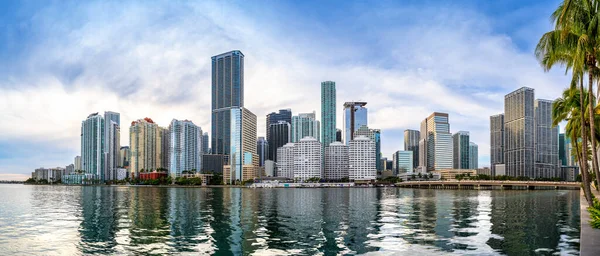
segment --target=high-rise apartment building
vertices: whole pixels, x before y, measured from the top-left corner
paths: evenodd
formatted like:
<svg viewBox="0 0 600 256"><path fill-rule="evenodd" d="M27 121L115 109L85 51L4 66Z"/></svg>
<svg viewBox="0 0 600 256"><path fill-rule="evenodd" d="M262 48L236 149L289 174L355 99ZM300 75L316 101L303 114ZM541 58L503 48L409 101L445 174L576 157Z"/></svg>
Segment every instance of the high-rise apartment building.
<svg viewBox="0 0 600 256"><path fill-rule="evenodd" d="M131 155L129 146L122 146L120 149L119 163L119 167L125 168L123 167L129 167L130 161L130 155Z"/></svg>
<svg viewBox="0 0 600 256"><path fill-rule="evenodd" d="M292 130L291 135L291 141L294 143L299 141L305 137L312 137L320 141L320 122L316 119L316 115L314 111L311 113L301 113L296 116L292 116L291 129Z"/></svg>
<svg viewBox="0 0 600 256"><path fill-rule="evenodd" d="M368 126L368 114L366 106L367 102L345 102L344 105L344 122L343 135L346 146L354 137L354 132L363 126Z"/></svg>
<svg viewBox="0 0 600 256"><path fill-rule="evenodd" d="M294 179L302 181L313 178L317 178L321 179L322 175L322 157L321 155L322 151L321 144L316 138L310 137L306 137L294 144Z"/></svg>
<svg viewBox="0 0 600 256"><path fill-rule="evenodd" d="M419 146L419 163L423 170L429 171L447 169L453 168L453 149L452 136L450 132L449 117L447 113L434 112L431 115L421 122L421 126Z"/></svg>
<svg viewBox="0 0 600 256"><path fill-rule="evenodd" d="M413 155L413 167L409 170L411 171L415 169L419 166L419 148L420 132L416 130L412 130L408 129L404 131L404 151L411 151Z"/></svg>
<svg viewBox="0 0 600 256"><path fill-rule="evenodd" d="M168 128L169 127L159 127L159 133L161 137L161 141L160 160L160 168L164 169L168 169L170 165L169 153L171 143L170 140L170 132ZM161 170L164 171L166 170Z"/></svg>
<svg viewBox="0 0 600 256"><path fill-rule="evenodd" d="M325 149L325 148L329 146L332 142L336 141L336 86L335 82L331 81L325 81L321 83L321 134L322 138L321 140L323 147L323 154Z"/></svg>
<svg viewBox="0 0 600 256"><path fill-rule="evenodd" d="M477 169L479 168L478 163L478 145L473 142L470 142L469 145L469 169Z"/></svg>
<svg viewBox="0 0 600 256"><path fill-rule="evenodd" d="M163 128L159 127L151 118L145 118L132 122L129 130L130 140L130 150L131 154L129 171L132 173L131 177L138 177L140 172L149 172L161 168L166 168L163 164L162 158L163 154L162 131Z"/></svg>
<svg viewBox="0 0 600 256"><path fill-rule="evenodd" d="M290 142L291 140L291 126L289 122L283 121L277 121L279 122L269 125L269 136L267 140L269 144L269 160L273 160L278 162L277 155L277 149Z"/></svg>
<svg viewBox="0 0 600 256"><path fill-rule="evenodd" d="M516 177L524 176L527 177L533 177L534 167L534 153L535 149L534 142L534 89L523 87L510 93L505 96L504 129L504 158L506 175Z"/></svg>
<svg viewBox="0 0 600 256"><path fill-rule="evenodd" d="M336 141L330 144L325 150L325 165L324 178L328 180L334 180L349 179L349 172L349 150L348 146Z"/></svg>
<svg viewBox="0 0 600 256"><path fill-rule="evenodd" d="M168 132L169 136L168 152L169 166L168 164L169 175L173 178L180 177L183 171L189 171L200 172L202 169L203 134L201 128L188 120L179 120L173 119L169 126Z"/></svg>
<svg viewBox="0 0 600 256"><path fill-rule="evenodd" d="M396 151L393 155L393 166L392 168L395 175L396 175L404 173L409 173L413 172L414 168L413 157L414 152L410 151Z"/></svg>
<svg viewBox="0 0 600 256"><path fill-rule="evenodd" d="M378 171L382 171L383 167L381 163L381 149L380 130L378 129L370 129L367 125L363 125L354 132L354 136L363 136L367 137L373 141L375 142L376 148L375 152L376 164L376 168Z"/></svg>
<svg viewBox="0 0 600 256"><path fill-rule="evenodd" d="M230 147L231 139L230 131L231 125L231 108L235 108L244 107L244 55L241 51L236 50L211 57L212 65L212 94L211 139L211 149L213 154L217 154L228 155L231 151Z"/></svg>
<svg viewBox="0 0 600 256"><path fill-rule="evenodd" d="M82 167L81 156L76 156L74 159L74 166L75 170L82 170Z"/></svg>
<svg viewBox="0 0 600 256"><path fill-rule="evenodd" d="M257 152L259 159L259 165L260 167L264 166L264 161L267 160L268 160L268 155L269 151L268 141L263 137L258 137L257 142Z"/></svg>
<svg viewBox="0 0 600 256"><path fill-rule="evenodd" d="M105 182L105 156L104 152L105 148L104 143L105 129L104 118L96 112L88 116L86 120L82 121L81 134L81 168L84 172L86 174L94 175L95 179Z"/></svg>
<svg viewBox="0 0 600 256"><path fill-rule="evenodd" d="M559 177L560 166L559 159L558 127L553 127L552 122L552 107L553 101L540 99L534 100L534 157L534 171L533 178L548 178Z"/></svg>
<svg viewBox="0 0 600 256"><path fill-rule="evenodd" d="M105 180L116 180L116 169L118 165L120 153L120 114L116 112L108 111L104 111L104 126L105 131L104 140L105 167L104 174Z"/></svg>
<svg viewBox="0 0 600 256"><path fill-rule="evenodd" d="M294 158L295 154L294 149L294 143L288 143L283 146L277 149L278 153L278 158L276 176L279 177L285 177L290 179L294 179Z"/></svg>
<svg viewBox="0 0 600 256"><path fill-rule="evenodd" d="M230 173L223 177L228 176L229 180L223 181L227 184L235 184L256 177L259 163L258 155L256 150L257 132L257 116L245 108L232 108L230 114L231 118L230 122L231 128L231 135L229 167Z"/></svg>
<svg viewBox="0 0 600 256"><path fill-rule="evenodd" d="M492 176L496 176L496 165L500 165L504 164L504 114L498 114L490 117L490 165Z"/></svg>
<svg viewBox="0 0 600 256"><path fill-rule="evenodd" d="M365 136L358 136L349 142L349 179L352 181L375 181L377 173L376 167L375 148L375 142L369 138Z"/></svg>
<svg viewBox="0 0 600 256"><path fill-rule="evenodd" d="M460 131L452 135L453 143L453 169L469 169L470 153L469 155L470 137L469 132L465 131Z"/></svg>

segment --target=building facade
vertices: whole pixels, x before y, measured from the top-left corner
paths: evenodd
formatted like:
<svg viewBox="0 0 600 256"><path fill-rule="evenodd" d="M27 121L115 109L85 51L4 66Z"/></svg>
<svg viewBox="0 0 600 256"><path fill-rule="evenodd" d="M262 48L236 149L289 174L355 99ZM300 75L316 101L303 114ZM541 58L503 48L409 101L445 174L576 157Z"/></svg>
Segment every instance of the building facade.
<svg viewBox="0 0 600 256"><path fill-rule="evenodd" d="M202 173L211 174L223 174L224 165L226 164L225 161L226 155L208 154L204 154L202 157Z"/></svg>
<svg viewBox="0 0 600 256"><path fill-rule="evenodd" d="M292 116L291 129L291 141L294 143L299 141L305 137L312 137L320 141L320 122L316 119L316 115L314 111L311 113L301 113L296 116Z"/></svg>
<svg viewBox="0 0 600 256"><path fill-rule="evenodd" d="M324 178L327 180L340 180L349 178L349 150L348 146L336 141L330 144L325 150L325 165Z"/></svg>
<svg viewBox="0 0 600 256"><path fill-rule="evenodd" d="M469 169L478 169L478 145L475 143L474 142L470 142L469 145Z"/></svg>
<svg viewBox="0 0 600 256"><path fill-rule="evenodd" d="M376 167L375 148L375 142L369 138L364 136L358 136L349 142L349 179L352 181L375 181L377 173Z"/></svg>
<svg viewBox="0 0 600 256"><path fill-rule="evenodd" d="M272 112L266 116L266 139L269 144L270 148L274 147L275 152L277 148L282 146L291 141L291 132L292 114L291 109L281 109L277 112ZM270 126L273 124L277 124L281 122L285 122L290 124L290 129L289 133L290 135L290 139L284 143L279 145L275 145L271 143L271 133ZM272 158L276 153L272 154L271 151L267 159L276 161L276 159Z"/></svg>
<svg viewBox="0 0 600 256"><path fill-rule="evenodd" d="M540 99L534 100L534 149L535 154L534 163L535 168L532 178L550 178L559 177L560 168L559 155L559 138L558 127L553 127L552 122L552 107L553 101Z"/></svg>
<svg viewBox="0 0 600 256"><path fill-rule="evenodd" d="M130 167L131 177L138 177L140 172L148 172L156 170L160 168L166 168L162 164L162 156L167 153L162 151L163 147L162 140L163 138L161 129L151 118L145 118L132 122L129 130L130 140L130 150L131 154L130 159Z"/></svg>
<svg viewBox="0 0 600 256"><path fill-rule="evenodd" d="M469 153L470 140L470 136L469 132L465 131L459 131L452 136L453 144L453 169L469 169L470 154Z"/></svg>
<svg viewBox="0 0 600 256"><path fill-rule="evenodd" d="M429 171L445 169L451 169L453 166L453 149L452 136L449 131L450 130L449 117L447 113L441 113L435 112L421 122L421 126L419 146L419 163L423 170Z"/></svg>
<svg viewBox="0 0 600 256"><path fill-rule="evenodd" d="M269 136L267 140L269 144L269 160L273 160L277 162L278 161L277 156L277 149L290 142L291 140L291 126L289 122L283 121L277 121L279 122L269 125Z"/></svg>
<svg viewBox="0 0 600 256"><path fill-rule="evenodd" d="M256 177L256 172L259 162L258 155L256 151L257 131L257 116L245 108L232 108L230 113L231 137L229 158L230 180L225 181L226 184L233 184L247 180Z"/></svg>
<svg viewBox="0 0 600 256"><path fill-rule="evenodd" d="M105 133L104 140L105 168L104 173L105 180L116 180L116 170L118 166L119 162L120 152L120 114L116 112L106 111L104 114Z"/></svg>
<svg viewBox="0 0 600 256"><path fill-rule="evenodd" d="M264 166L264 161L267 160L268 160L268 155L269 151L268 141L263 137L258 137L257 142L257 152L259 159L259 165L260 167Z"/></svg>
<svg viewBox="0 0 600 256"><path fill-rule="evenodd" d="M99 180L103 182L105 179L105 157L104 150L105 148L104 143L105 129L104 118L96 112L88 116L86 120L82 121L81 136L81 168L85 174L93 175L95 179Z"/></svg>
<svg viewBox="0 0 600 256"><path fill-rule="evenodd" d="M168 155L169 162L168 167L169 175L173 178L177 178L181 176L184 171L189 172L200 172L202 168L203 143L203 134L202 129L191 121L187 120L179 120L173 119L170 124L168 129L169 135L168 144L169 142Z"/></svg>
<svg viewBox="0 0 600 256"><path fill-rule="evenodd" d="M209 151L210 145L210 143L209 136L207 132L204 132L203 136L202 134L202 154L210 154L210 149Z"/></svg>
<svg viewBox="0 0 600 256"><path fill-rule="evenodd" d="M530 88L524 87L505 95L504 130L504 159L506 175L514 177L533 177L534 167L534 153L535 149L534 142L534 90Z"/></svg>
<svg viewBox="0 0 600 256"><path fill-rule="evenodd" d="M366 106L367 102L345 102L344 105L344 122L343 135L346 146L350 144L349 143L354 137L354 132L363 126L368 126L368 114Z"/></svg>
<svg viewBox="0 0 600 256"><path fill-rule="evenodd" d="M74 164L75 170L82 170L81 156L76 156L74 159Z"/></svg>
<svg viewBox="0 0 600 256"><path fill-rule="evenodd" d="M496 164L504 164L504 114L498 114L490 117L490 167L492 176L496 176Z"/></svg>
<svg viewBox="0 0 600 256"><path fill-rule="evenodd" d="M294 179L294 158L295 154L294 149L294 143L288 143L283 146L277 149L278 153L278 160L276 164L277 166L276 177L285 177L290 179Z"/></svg>
<svg viewBox="0 0 600 256"><path fill-rule="evenodd" d="M211 57L212 72L211 85L212 89L211 138L211 151L215 154L220 154L229 155L231 151L230 147L231 137L230 133L231 123L231 108L240 107L244 107L244 55L241 51L236 50Z"/></svg>
<svg viewBox="0 0 600 256"><path fill-rule="evenodd" d="M294 179L297 180L304 181L308 179L315 178L322 179L322 155L321 157L322 149L321 144L316 138L310 137L306 137L294 144Z"/></svg>
<svg viewBox="0 0 600 256"><path fill-rule="evenodd" d="M130 154L131 156L130 147L128 146L122 146L119 151L120 151L119 163L119 167L129 167L130 163Z"/></svg>
<svg viewBox="0 0 600 256"><path fill-rule="evenodd" d="M404 173L412 173L414 170L414 162L413 164L414 156L414 152L410 151L396 151L393 155L393 167L392 165L393 173L396 175Z"/></svg>
<svg viewBox="0 0 600 256"><path fill-rule="evenodd" d="M323 154L326 147L336 140L336 132L337 128L336 123L336 86L335 82L331 81L325 81L321 83L321 136L322 136L321 140L323 147Z"/></svg>
<svg viewBox="0 0 600 256"><path fill-rule="evenodd" d="M380 130L378 129L371 129L367 126L363 125L354 132L354 136L363 136L367 137L373 141L375 142L376 148L375 152L376 164L376 168L379 172L380 171L384 170L382 165L381 162L381 147Z"/></svg>
<svg viewBox="0 0 600 256"><path fill-rule="evenodd" d="M413 166L411 170L411 171L418 167L419 165L419 148L420 132L416 130L412 130L408 129L404 131L404 151L409 151L413 152Z"/></svg>

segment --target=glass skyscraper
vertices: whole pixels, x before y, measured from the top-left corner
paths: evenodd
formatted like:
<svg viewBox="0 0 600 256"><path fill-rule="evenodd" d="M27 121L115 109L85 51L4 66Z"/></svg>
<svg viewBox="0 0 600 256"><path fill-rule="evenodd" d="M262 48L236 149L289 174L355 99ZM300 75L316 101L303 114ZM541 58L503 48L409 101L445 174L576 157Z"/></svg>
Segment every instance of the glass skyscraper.
<svg viewBox="0 0 600 256"><path fill-rule="evenodd" d="M291 126L289 122L283 121L278 122L270 125L269 128L269 138L267 139L269 144L269 160L274 160L272 161L278 162L277 155L277 149L283 146L291 141Z"/></svg>
<svg viewBox="0 0 600 256"><path fill-rule="evenodd" d="M354 137L354 132L363 126L368 126L368 121L367 108L364 106L368 103L364 102L345 102L344 105L344 124L343 133L344 139L346 146Z"/></svg>
<svg viewBox="0 0 600 256"><path fill-rule="evenodd" d="M257 121L256 115L244 108L239 107L237 108L231 108L231 118L230 122L231 128L231 136L230 147L231 151L229 152L230 160L230 174L226 175L231 179L225 183L233 184L237 181L241 181L245 180L244 178L256 176L256 169L258 166L259 159L256 151L257 131L256 127ZM248 171L244 172L246 170L250 170L250 174Z"/></svg>
<svg viewBox="0 0 600 256"><path fill-rule="evenodd" d="M169 138L168 141L168 166L169 174L174 178L180 177L183 171L195 171L200 172L202 168L203 133L200 127L195 125L193 122L186 120L182 121L173 119L170 124L168 131ZM163 152L164 155L167 152Z"/></svg>
<svg viewBox="0 0 600 256"><path fill-rule="evenodd" d="M478 167L478 145L472 142L470 142L469 145L469 169L477 169Z"/></svg>
<svg viewBox="0 0 600 256"><path fill-rule="evenodd" d="M469 163L470 161L469 146L470 138L469 132L465 131L459 131L452 136L453 142L453 169L469 169L470 165Z"/></svg>
<svg viewBox="0 0 600 256"><path fill-rule="evenodd" d="M449 117L447 113L441 113L435 112L421 122L421 129L420 134L421 138L419 142L419 159L420 167L427 171L450 169L453 167L453 145L452 136L450 133Z"/></svg>
<svg viewBox="0 0 600 256"><path fill-rule="evenodd" d="M504 158L506 175L514 177L518 177L522 176L529 177L533 177L534 164L534 91L532 88L523 87L510 93L505 96L504 129Z"/></svg>
<svg viewBox="0 0 600 256"><path fill-rule="evenodd" d="M231 151L230 145L231 141L231 123L231 108L244 106L244 56L241 51L235 50L212 57L212 97L211 148L213 154L220 154L229 155Z"/></svg>
<svg viewBox="0 0 600 256"><path fill-rule="evenodd" d="M336 141L336 86L335 82L331 81L325 81L321 83L321 130L322 128L321 134L322 138L321 139L323 147L323 152L332 142Z"/></svg>
<svg viewBox="0 0 600 256"><path fill-rule="evenodd" d="M412 167L411 171L418 167L419 165L419 148L420 132L416 130L412 130L408 129L404 131L404 151L412 151L413 159L412 164L413 162L413 167Z"/></svg>
<svg viewBox="0 0 600 256"><path fill-rule="evenodd" d="M301 113L296 116L292 116L292 121L291 126L292 132L291 141L295 143L299 141L303 138L309 136L307 137L312 137L320 141L320 122L316 118L315 112L310 113Z"/></svg>
<svg viewBox="0 0 600 256"><path fill-rule="evenodd" d="M101 181L105 181L105 173L104 166L105 162L104 145L105 127L104 118L96 112L88 116L86 120L82 121L81 134L81 167L85 174L90 174Z"/></svg>
<svg viewBox="0 0 600 256"><path fill-rule="evenodd" d="M553 127L552 122L552 107L553 101L540 99L534 100L534 149L535 147L534 169L533 178L548 178L559 177L560 164L559 159L558 127Z"/></svg>
<svg viewBox="0 0 600 256"><path fill-rule="evenodd" d="M267 160L268 152L268 141L263 137L258 137L257 142L257 152L259 159L259 166L264 166L264 161Z"/></svg>

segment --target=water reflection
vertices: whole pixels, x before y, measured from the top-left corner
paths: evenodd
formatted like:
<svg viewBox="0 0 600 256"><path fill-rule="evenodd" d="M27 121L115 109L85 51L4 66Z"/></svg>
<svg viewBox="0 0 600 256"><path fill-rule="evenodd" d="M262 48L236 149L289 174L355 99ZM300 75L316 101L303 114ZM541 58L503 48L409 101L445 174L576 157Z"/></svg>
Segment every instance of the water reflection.
<svg viewBox="0 0 600 256"><path fill-rule="evenodd" d="M314 255L367 254L380 253L414 255L466 254L475 255L531 255L548 254L577 255L579 250L579 191L474 191L399 189L394 188L314 189L166 188L124 187L80 187L0 185L0 251L10 254L33 254L56 255L118 254L261 255Z"/></svg>

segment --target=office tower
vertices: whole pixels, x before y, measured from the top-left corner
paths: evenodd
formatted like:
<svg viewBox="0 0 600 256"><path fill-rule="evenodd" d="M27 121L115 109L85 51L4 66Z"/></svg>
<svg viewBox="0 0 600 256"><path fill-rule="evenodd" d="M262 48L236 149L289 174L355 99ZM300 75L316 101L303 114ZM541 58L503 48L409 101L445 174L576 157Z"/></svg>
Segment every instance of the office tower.
<svg viewBox="0 0 600 256"><path fill-rule="evenodd" d="M559 155L559 164L562 166L566 166L567 164L566 146L565 141L566 138L564 133L559 133L558 144L559 142L559 151L558 149Z"/></svg>
<svg viewBox="0 0 600 256"><path fill-rule="evenodd" d="M335 82L331 81L325 81L321 83L321 134L322 138L321 140L323 147L323 154L326 147L336 140L336 87Z"/></svg>
<svg viewBox="0 0 600 256"><path fill-rule="evenodd" d="M120 148L119 167L129 167L130 155L130 147L128 146L123 146Z"/></svg>
<svg viewBox="0 0 600 256"><path fill-rule="evenodd" d="M344 105L344 120L343 135L346 146L354 137L354 132L363 126L368 126L368 117L367 113L366 102L345 102Z"/></svg>
<svg viewBox="0 0 600 256"><path fill-rule="evenodd" d="M386 160L385 170L388 170L393 172L393 160L387 159L386 158L387 162Z"/></svg>
<svg viewBox="0 0 600 256"><path fill-rule="evenodd" d="M540 99L534 100L534 157L534 172L533 176L527 176L534 178L553 178L558 176L560 169L559 157L558 128L552 126L552 107L553 101Z"/></svg>
<svg viewBox="0 0 600 256"><path fill-rule="evenodd" d="M205 133L202 136L202 154L210 154L209 147L209 136L207 132L203 132Z"/></svg>
<svg viewBox="0 0 600 256"><path fill-rule="evenodd" d="M337 141L331 143L325 150L325 165L324 178L327 180L334 180L349 179L349 150L348 145L344 145L343 143Z"/></svg>
<svg viewBox="0 0 600 256"><path fill-rule="evenodd" d="M257 116L245 108L240 107L238 108L231 108L230 113L231 118L230 122L231 128L231 150L229 154L229 164L230 172L226 175L230 178L225 183L232 184L255 178L257 175L256 171L259 163L258 155L256 150L257 132Z"/></svg>
<svg viewBox="0 0 600 256"><path fill-rule="evenodd" d="M534 165L534 89L523 87L510 93L505 96L504 129L504 159L506 175L514 177L533 177Z"/></svg>
<svg viewBox="0 0 600 256"><path fill-rule="evenodd" d="M312 137L320 141L320 122L316 119L316 115L314 111L311 113L301 113L296 116L292 116L291 129L292 130L291 137L291 141L294 143L300 140L305 137Z"/></svg>
<svg viewBox="0 0 600 256"><path fill-rule="evenodd" d="M492 176L496 176L496 164L504 164L504 114L499 114L497 115L490 116L490 167Z"/></svg>
<svg viewBox="0 0 600 256"><path fill-rule="evenodd" d="M269 160L273 160L278 162L277 155L277 149L290 142L291 140L291 126L289 122L283 121L277 121L279 122L269 125L269 136L267 140L269 144Z"/></svg>
<svg viewBox="0 0 600 256"><path fill-rule="evenodd" d="M343 142L342 141L342 133L341 129L336 129L336 137L335 141Z"/></svg>
<svg viewBox="0 0 600 256"><path fill-rule="evenodd" d="M413 152L413 167L410 169L412 170L416 169L419 165L419 149L420 131L408 129L404 131L404 151L409 151Z"/></svg>
<svg viewBox="0 0 600 256"><path fill-rule="evenodd" d="M88 116L86 120L82 121L81 134L81 168L84 172L86 174L94 175L94 178L102 182L105 180L104 173L105 175L104 166L105 162L104 145L105 128L104 123L104 118L96 112Z"/></svg>
<svg viewBox="0 0 600 256"><path fill-rule="evenodd" d="M163 167L162 164L162 138L161 129L151 118L145 118L132 122L129 130L130 140L130 166L129 170L131 174L131 177L138 177L140 172L150 172Z"/></svg>
<svg viewBox="0 0 600 256"><path fill-rule="evenodd" d="M419 146L419 163L424 171L429 171L447 169L451 169L453 166L453 149L452 136L450 132L449 117L447 113L434 112L431 115L421 122L421 126Z"/></svg>
<svg viewBox="0 0 600 256"><path fill-rule="evenodd" d="M277 149L278 153L277 169L276 176L279 177L285 177L290 179L294 179L294 158L295 154L294 149L294 143L288 143L283 146Z"/></svg>
<svg viewBox="0 0 600 256"><path fill-rule="evenodd" d="M203 147L202 143L204 139L203 137L203 133L200 127L196 125L191 121L187 120L179 120L173 119L170 124L168 130L169 137L168 140L168 155L169 163L168 167L169 175L173 178L180 177L183 171L201 172L202 167L202 155Z"/></svg>
<svg viewBox="0 0 600 256"><path fill-rule="evenodd" d="M219 174L223 174L223 171L225 163L225 159L226 155L206 154L205 153L202 157L202 173Z"/></svg>
<svg viewBox="0 0 600 256"><path fill-rule="evenodd" d="M469 145L469 169L477 169L479 168L478 163L478 145L473 142L470 142Z"/></svg>
<svg viewBox="0 0 600 256"><path fill-rule="evenodd" d="M105 171L104 178L105 176L105 181L110 180L116 180L116 175L119 162L120 152L120 129L119 124L112 120L107 120L105 117L105 125L107 121L111 124L104 126L108 128L105 133L105 137L106 139L104 144L107 145L105 153Z"/></svg>
<svg viewBox="0 0 600 256"><path fill-rule="evenodd" d="M379 171L383 170L381 164L381 147L380 134L380 130L378 129L369 129L368 126L363 125L358 129L354 132L354 136L364 136L370 139L375 142L376 150L375 149L376 169Z"/></svg>
<svg viewBox="0 0 600 256"><path fill-rule="evenodd" d="M375 148L375 142L369 138L365 136L357 136L349 142L349 179L352 181L372 181L376 179L377 172L376 167Z"/></svg>
<svg viewBox="0 0 600 256"><path fill-rule="evenodd" d="M118 165L120 144L120 114L115 112L109 111L104 111L104 126L105 131L104 140L105 168L104 173L105 180L115 180L116 169Z"/></svg>
<svg viewBox="0 0 600 256"><path fill-rule="evenodd" d="M452 135L453 145L453 169L469 169L469 146L470 138L469 132L465 131L460 131Z"/></svg>
<svg viewBox="0 0 600 256"><path fill-rule="evenodd" d="M269 128L271 124L276 124L282 121L289 123L291 126L292 120L292 114L291 109L281 109L277 112L273 112L267 115L266 118L266 138L268 142L269 140L270 132Z"/></svg>
<svg viewBox="0 0 600 256"><path fill-rule="evenodd" d="M81 156L76 156L74 159L74 164L75 170L83 170L82 167Z"/></svg>
<svg viewBox="0 0 600 256"><path fill-rule="evenodd" d="M231 136L230 138L231 119L230 115L232 107L244 107L244 56L241 51L235 50L211 57L212 65L212 100L211 133L211 149L213 154L221 154L226 155L230 154L230 150Z"/></svg>
<svg viewBox="0 0 600 256"><path fill-rule="evenodd" d="M294 144L294 179L304 181L308 179L315 178L321 179L322 175L321 173L322 169L322 147L320 142L316 138L310 137L305 137L301 139L301 140Z"/></svg>
<svg viewBox="0 0 600 256"><path fill-rule="evenodd" d="M393 155L393 167L394 175L396 175L404 173L412 173L414 169L414 164L413 162L414 158L413 156L414 152L410 151L396 151Z"/></svg>
<svg viewBox="0 0 600 256"><path fill-rule="evenodd" d="M257 152L259 159L259 165L260 167L264 166L264 161L267 160L269 151L267 150L269 149L268 145L268 141L263 137L258 137L257 142Z"/></svg>

